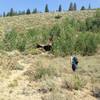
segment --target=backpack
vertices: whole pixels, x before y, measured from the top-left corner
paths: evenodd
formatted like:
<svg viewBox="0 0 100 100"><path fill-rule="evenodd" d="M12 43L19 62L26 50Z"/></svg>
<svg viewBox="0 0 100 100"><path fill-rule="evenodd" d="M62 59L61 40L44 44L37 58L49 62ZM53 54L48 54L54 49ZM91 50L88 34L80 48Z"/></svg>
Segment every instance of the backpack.
<svg viewBox="0 0 100 100"><path fill-rule="evenodd" d="M73 62L74 60L75 64L78 64L78 61L77 57L73 57Z"/></svg>

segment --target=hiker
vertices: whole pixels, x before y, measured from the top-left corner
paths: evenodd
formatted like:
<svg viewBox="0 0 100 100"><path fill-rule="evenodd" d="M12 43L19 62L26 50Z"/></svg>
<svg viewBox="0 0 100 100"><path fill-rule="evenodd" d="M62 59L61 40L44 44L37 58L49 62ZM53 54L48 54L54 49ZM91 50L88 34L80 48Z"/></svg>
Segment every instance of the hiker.
<svg viewBox="0 0 100 100"><path fill-rule="evenodd" d="M73 56L72 54L71 59L72 70L75 72L77 68L78 62L78 60L76 56L74 54Z"/></svg>

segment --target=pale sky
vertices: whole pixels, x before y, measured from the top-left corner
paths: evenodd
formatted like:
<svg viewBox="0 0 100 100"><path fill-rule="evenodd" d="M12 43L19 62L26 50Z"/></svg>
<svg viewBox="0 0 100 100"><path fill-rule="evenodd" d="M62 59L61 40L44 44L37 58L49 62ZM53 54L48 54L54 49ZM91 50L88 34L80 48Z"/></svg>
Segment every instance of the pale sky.
<svg viewBox="0 0 100 100"><path fill-rule="evenodd" d="M53 11L58 9L59 4L61 4L63 9L66 10L70 7L69 6L70 2L74 2L72 3L76 2L77 6L78 9L82 8L80 7L84 5L87 9L90 3L91 5L91 7L94 8L100 8L100 0L0 0L0 13L3 13L5 10L6 12L10 10L10 8L13 8L18 11L21 10L22 11L23 10L27 10L25 9L30 8L32 11L35 7L36 8L40 11L44 11L45 4L48 4L50 12L51 11Z"/></svg>

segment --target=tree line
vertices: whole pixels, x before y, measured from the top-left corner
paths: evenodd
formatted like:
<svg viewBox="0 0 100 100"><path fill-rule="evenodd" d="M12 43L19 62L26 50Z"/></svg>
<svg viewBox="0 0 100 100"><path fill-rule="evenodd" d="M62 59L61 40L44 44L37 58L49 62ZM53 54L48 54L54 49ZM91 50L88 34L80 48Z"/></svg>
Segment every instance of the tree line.
<svg viewBox="0 0 100 100"><path fill-rule="evenodd" d="M33 9L33 10L32 12L29 8L26 10L16 12L18 11L15 11L12 7L9 12L5 13L4 11L3 14L1 16L5 17L8 16L13 16L20 15L29 14L42 13L38 11L37 8ZM76 3L72 3L72 1L69 6L68 11L76 11L77 10L77 6ZM90 10L91 8L91 6L90 3L88 8L85 8L85 6L82 6L80 10ZM48 5L47 3L45 6L44 12L50 12ZM55 11L59 12L62 12L63 11L61 3L58 8L59 9Z"/></svg>

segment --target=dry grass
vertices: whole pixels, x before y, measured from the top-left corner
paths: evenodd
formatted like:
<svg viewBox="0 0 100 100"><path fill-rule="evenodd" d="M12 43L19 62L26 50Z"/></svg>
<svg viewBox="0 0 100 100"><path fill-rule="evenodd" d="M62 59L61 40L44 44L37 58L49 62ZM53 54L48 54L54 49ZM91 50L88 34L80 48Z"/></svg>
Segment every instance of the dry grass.
<svg viewBox="0 0 100 100"><path fill-rule="evenodd" d="M100 78L99 70L100 72L99 65L99 58L100 56L98 55L87 57L89 56L85 57L78 56L79 60L79 65L77 70L76 73L73 73L70 65L70 57L64 57L66 58L60 57L55 57L51 55L44 53L46 54L32 55L19 55L17 60L16 58L16 62L17 64L20 60L20 62L24 67L24 69L20 70L18 69L14 70L6 69L1 67L0 79L1 80L3 80L2 82L0 81L1 87L0 85L0 90L2 90L2 92L0 92L1 100L2 96L4 99L5 100L5 98L10 98L8 99L13 100L15 95L17 96L16 98L20 100L22 99L21 97L23 96L23 99L27 100L30 98L30 100L32 100L34 97L34 100L81 100L81 98L85 98L85 100L95 100L99 93L99 83L100 85L99 76ZM9 51L9 56L13 57L17 57L16 53L10 53ZM6 53L0 55L4 56L3 60L6 57L8 57L7 53L5 54ZM12 96L12 98L8 96L7 97L3 97L5 94L5 93ZM5 64L6 63L1 63L1 66L4 66ZM8 76L8 78L3 77L7 74ZM8 72L6 71L10 72L10 74L5 73L5 71ZM4 74L4 75L2 73L3 70ZM3 75L2 78L1 75ZM15 59L11 59L14 60L15 60ZM96 66L95 68L93 67ZM84 68L83 66L84 64ZM3 90L2 88L3 86ZM27 99L26 98L27 95Z"/></svg>
<svg viewBox="0 0 100 100"><path fill-rule="evenodd" d="M5 70L15 70L19 69L17 70L22 69L22 66L17 63L17 61L20 57L20 55L16 53L16 51L13 51L12 53L14 53L15 52L15 54L14 57L11 53L10 56L7 52L3 52L3 54L1 51L0 56L0 64L2 69Z"/></svg>
<svg viewBox="0 0 100 100"><path fill-rule="evenodd" d="M8 85L9 88L13 88L17 86L18 86L18 81L16 80L12 80L14 81L9 84Z"/></svg>
<svg viewBox="0 0 100 100"><path fill-rule="evenodd" d="M49 27L53 25L54 23L58 22L59 19L59 22L63 20L62 19L66 17L67 16L74 17L78 19L84 20L86 18L90 16L90 17L93 16L93 15L95 11L93 10L91 11L81 11L81 12L79 11L75 12L77 11L73 12L69 12L55 13L48 13L38 14L24 15L9 17L4 18L0 18L0 33L1 35L4 35L2 34L1 33L4 33L7 31L12 31L10 30L15 29L19 32L23 32L23 33L29 29L31 29L36 27L40 28L38 27L48 26L46 27L50 26ZM58 19L56 18L54 18L58 16L62 16Z"/></svg>
<svg viewBox="0 0 100 100"><path fill-rule="evenodd" d="M98 97L96 98L100 98L100 84L99 86L100 83L99 82L95 82L92 86L92 90L93 96Z"/></svg>
<svg viewBox="0 0 100 100"><path fill-rule="evenodd" d="M42 100L73 100L75 99L72 99L72 95L66 94L67 95L63 94L62 94L58 92L54 93L52 93L48 95L42 97Z"/></svg>
<svg viewBox="0 0 100 100"><path fill-rule="evenodd" d="M66 77L63 83L62 88L67 89L72 91L73 89L78 90L80 90L86 86L87 82L88 81L84 79L84 77L78 75L74 75L70 77Z"/></svg>

